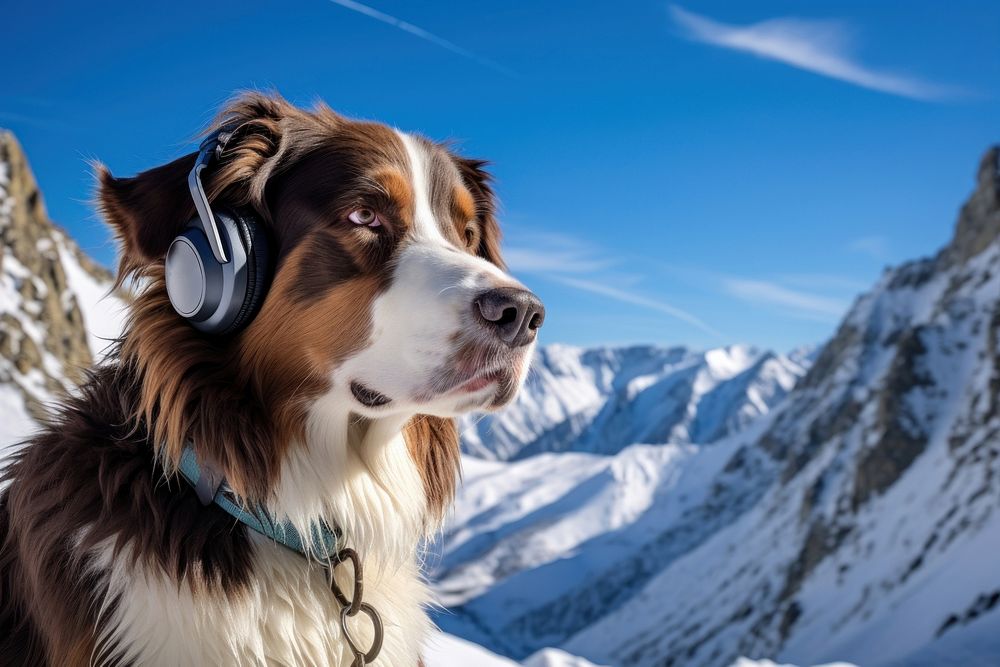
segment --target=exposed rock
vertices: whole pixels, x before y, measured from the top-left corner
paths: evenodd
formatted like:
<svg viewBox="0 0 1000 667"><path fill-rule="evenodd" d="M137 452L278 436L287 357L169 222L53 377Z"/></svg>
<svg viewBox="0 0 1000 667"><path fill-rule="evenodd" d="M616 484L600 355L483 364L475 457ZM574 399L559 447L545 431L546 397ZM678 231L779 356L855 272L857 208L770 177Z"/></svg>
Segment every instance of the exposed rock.
<svg viewBox="0 0 1000 667"><path fill-rule="evenodd" d="M865 449L862 453L856 469L852 505L855 510L875 494L881 493L891 486L926 448L928 439L907 404L908 397L915 388L931 386L934 381L920 368L921 358L926 351L918 329L906 330L897 346L898 350L878 398L878 409L875 427L882 433L875 446Z"/></svg>
<svg viewBox="0 0 1000 667"><path fill-rule="evenodd" d="M1000 146L994 146L982 156L977 174L977 189L961 209L953 240L940 256L940 260L945 267L959 264L982 252L996 239L1000 236Z"/></svg>
<svg viewBox="0 0 1000 667"><path fill-rule="evenodd" d="M77 381L93 359L81 305L67 275L66 261L72 262L96 283L111 288L111 274L88 258L48 216L43 199L19 142L10 131L0 130L0 280L0 381L16 387L22 393L29 411L36 416L43 414L42 404Z"/></svg>

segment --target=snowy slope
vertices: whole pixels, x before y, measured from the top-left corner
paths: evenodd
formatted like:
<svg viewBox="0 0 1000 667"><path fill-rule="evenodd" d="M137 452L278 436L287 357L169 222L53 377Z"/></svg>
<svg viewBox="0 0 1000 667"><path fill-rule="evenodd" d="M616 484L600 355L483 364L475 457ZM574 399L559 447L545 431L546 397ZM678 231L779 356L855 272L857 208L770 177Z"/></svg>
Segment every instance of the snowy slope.
<svg viewBox="0 0 1000 667"><path fill-rule="evenodd" d="M741 655L807 664L845 659L863 665L1000 664L1000 360L1000 151L992 150L982 161L975 192L962 211L953 240L936 256L887 271L875 287L859 299L806 376L768 416L713 446L630 447L609 458L556 453L517 463L474 463L453 524L443 537L439 587L458 605L446 628L511 656L525 656L540 646L555 645L599 663L618 665L727 665Z"/></svg>
<svg viewBox="0 0 1000 667"><path fill-rule="evenodd" d="M8 448L12 446L31 432L35 426L35 422L28 413L28 409L21 392L8 384L0 384L0 461L2 461Z"/></svg>
<svg viewBox="0 0 1000 667"><path fill-rule="evenodd" d="M437 633L425 645L423 660L425 667L515 667L520 664L488 651L473 643L463 639L442 633ZM557 649L543 649L523 662L524 667L600 667L586 660Z"/></svg>
<svg viewBox="0 0 1000 667"><path fill-rule="evenodd" d="M752 484L745 499L729 502L718 494L717 478L728 477L726 467L736 452L759 436L771 421L767 416L741 432L710 445L633 445L612 456L577 453L543 454L516 462L482 461L466 456L463 483L452 518L440 541L441 558L432 564L438 592L448 611L437 620L445 630L473 639L505 654L523 657L544 646L561 644L575 630L582 629L625 602L653 576L680 555L698 545L752 504ZM603 580L611 589L604 595L589 595Z"/></svg>
<svg viewBox="0 0 1000 667"><path fill-rule="evenodd" d="M424 662L427 667L515 667L517 663L492 653L466 640L441 633L437 633L425 643Z"/></svg>
<svg viewBox="0 0 1000 667"><path fill-rule="evenodd" d="M794 665L788 664L780 664L768 659L755 660L742 657L731 664L730 667L795 667ZM857 667L849 663L839 662L829 663L821 665L815 665L815 667Z"/></svg>
<svg viewBox="0 0 1000 667"><path fill-rule="evenodd" d="M699 353L688 349L648 346L584 349L552 344L537 351L526 386L514 404L497 415L467 417L461 424L464 451L484 459L513 460L544 452L568 451L614 453L633 443L707 443L741 429L781 400L808 368L809 354L777 355L740 344Z"/></svg>
<svg viewBox="0 0 1000 667"><path fill-rule="evenodd" d="M89 347L95 361L103 358L111 343L120 335L126 311L126 305L120 291L113 290L113 277L86 257L66 234L57 229L53 236L60 259L66 275L68 289L74 296L82 312Z"/></svg>

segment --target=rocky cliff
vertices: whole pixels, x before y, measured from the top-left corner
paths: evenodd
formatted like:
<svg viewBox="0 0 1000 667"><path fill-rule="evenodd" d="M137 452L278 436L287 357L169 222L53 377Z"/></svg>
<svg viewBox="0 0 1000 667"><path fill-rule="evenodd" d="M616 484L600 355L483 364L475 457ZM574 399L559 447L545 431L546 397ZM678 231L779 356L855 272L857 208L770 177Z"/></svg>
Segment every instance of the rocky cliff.
<svg viewBox="0 0 1000 667"><path fill-rule="evenodd" d="M11 132L0 130L0 397L4 419L0 420L0 431L13 433L20 432L27 417L38 418L43 412L45 403L61 392L71 388L82 372L117 333L120 319L115 311L119 302L116 296L103 297L111 291L112 275L88 258L66 234L49 218L39 189L20 144Z"/></svg>

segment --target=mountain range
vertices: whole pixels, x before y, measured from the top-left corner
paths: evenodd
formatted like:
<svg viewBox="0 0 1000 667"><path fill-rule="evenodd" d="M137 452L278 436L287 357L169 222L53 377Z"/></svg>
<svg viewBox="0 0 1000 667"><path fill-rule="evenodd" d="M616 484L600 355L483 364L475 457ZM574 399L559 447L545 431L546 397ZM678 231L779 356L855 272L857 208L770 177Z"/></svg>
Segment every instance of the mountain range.
<svg viewBox="0 0 1000 667"><path fill-rule="evenodd" d="M726 665L742 655L806 663L844 659L863 665L1000 664L1000 568L996 568L1000 527L1000 149L987 151L977 172L975 190L960 212L953 239L935 255L890 269L858 300L797 384L755 419L699 428L698 409L688 421L673 418L686 396L664 391L638 409L644 391L615 390L615 398L602 402L611 381L582 362L561 376L596 378L589 387L550 375L548 358L538 382L552 388L525 397L526 415L503 414L492 440L475 433L468 451L486 450L493 460L466 460L466 476L453 521L441 537L435 577L449 611L438 618L445 629L517 658L544 646L557 646L605 665ZM561 427L573 435L557 446L545 435ZM545 453L521 459L520 444ZM552 400L561 381L573 391ZM590 417L625 411L628 419ZM571 360L606 352L572 352ZM539 408L539 397L554 408Z"/></svg>
<svg viewBox="0 0 1000 667"><path fill-rule="evenodd" d="M682 347L633 346L584 349L555 344L538 349L525 386L513 405L496 415L473 415L463 419L461 429L464 451L477 457L498 460L516 460L547 452L573 451L613 454L634 443L708 443L741 429L779 403L812 363L812 349L802 348L784 356L745 345L735 345L701 352Z"/></svg>

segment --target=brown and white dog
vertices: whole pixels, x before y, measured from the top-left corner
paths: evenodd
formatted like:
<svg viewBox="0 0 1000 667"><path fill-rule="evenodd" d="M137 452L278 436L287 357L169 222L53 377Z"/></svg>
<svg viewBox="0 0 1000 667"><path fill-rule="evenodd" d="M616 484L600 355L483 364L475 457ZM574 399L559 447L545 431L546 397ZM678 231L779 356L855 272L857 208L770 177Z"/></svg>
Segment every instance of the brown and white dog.
<svg viewBox="0 0 1000 667"><path fill-rule="evenodd" d="M431 624L423 608L431 601L420 572L420 545L437 527L453 495L460 461L453 417L468 410L494 410L510 401L523 381L543 313L540 301L503 271L493 195L482 162L459 157L439 144L374 123L349 120L322 106L306 112L273 95L251 93L226 106L214 127L239 127L207 181L212 200L253 208L265 223L276 256L273 282L257 317L235 337L212 337L194 330L171 309L164 283L164 254L195 212L185 183L194 154L126 179L99 168L99 203L122 243L120 277L141 285L117 348L6 468L0 513L0 662L18 664L349 665L354 660L338 625L340 610L321 567L239 523L215 505L204 506L176 472L184 446L192 442L199 458L215 461L236 495L303 530L319 520L338 526L365 566L365 600L378 609L385 623L384 647L376 664L416 666ZM359 637L371 638L371 626L356 620Z"/></svg>

